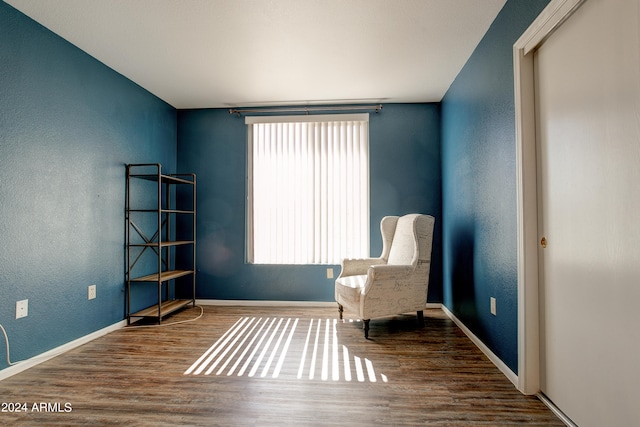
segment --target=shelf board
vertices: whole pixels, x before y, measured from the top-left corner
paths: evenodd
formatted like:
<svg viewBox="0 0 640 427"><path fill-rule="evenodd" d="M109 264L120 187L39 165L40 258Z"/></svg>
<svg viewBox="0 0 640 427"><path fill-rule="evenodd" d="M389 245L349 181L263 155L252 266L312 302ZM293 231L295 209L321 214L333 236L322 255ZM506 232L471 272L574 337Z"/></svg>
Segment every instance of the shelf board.
<svg viewBox="0 0 640 427"><path fill-rule="evenodd" d="M189 184L193 185L195 182L190 180L173 176L167 175L162 175L160 176L162 183L175 184ZM134 178L138 178L158 182L158 174L131 174L130 177Z"/></svg>
<svg viewBox="0 0 640 427"><path fill-rule="evenodd" d="M170 271L165 271L161 272L161 276L159 279L159 274L157 273L152 274L136 278L129 280L132 282L150 282L167 281L194 273L194 270L172 270Z"/></svg>
<svg viewBox="0 0 640 427"><path fill-rule="evenodd" d="M175 209L161 209L160 212L163 213L186 214L195 214L195 210ZM141 213L152 213L156 214L158 213L158 209L127 209L127 213L128 212L134 213L132 212Z"/></svg>
<svg viewBox="0 0 640 427"><path fill-rule="evenodd" d="M165 241L161 242L160 246L162 247L175 246L193 244L196 242L192 240L181 240L179 241ZM157 247L159 243L155 242L151 242L149 243L145 243L131 244L128 246L135 247Z"/></svg>
<svg viewBox="0 0 640 427"><path fill-rule="evenodd" d="M161 212L164 213L168 213L187 214L193 214L196 212L192 210L188 210L170 209L161 209Z"/></svg>
<svg viewBox="0 0 640 427"><path fill-rule="evenodd" d="M161 302L160 311L160 317L163 317L188 305L194 301L192 300L169 300ZM145 309L139 311L130 315L130 317L151 317L158 318L158 304L152 306Z"/></svg>

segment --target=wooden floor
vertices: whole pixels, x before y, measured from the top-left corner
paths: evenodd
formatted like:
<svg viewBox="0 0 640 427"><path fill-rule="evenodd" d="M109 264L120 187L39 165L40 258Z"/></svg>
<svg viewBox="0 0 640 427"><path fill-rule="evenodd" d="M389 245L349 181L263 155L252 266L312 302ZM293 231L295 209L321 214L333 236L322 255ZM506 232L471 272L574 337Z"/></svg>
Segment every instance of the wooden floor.
<svg viewBox="0 0 640 427"><path fill-rule="evenodd" d="M123 328L0 382L0 401L26 404L26 412L0 412L0 425L118 425L137 426L180 425L265 426L382 425L386 426L423 425L456 426L560 426L564 425L536 398L522 395L440 310L425 310L425 327L418 328L415 315L404 315L371 321L370 340L364 340L360 322L334 322L338 309L322 308L205 307L203 316L195 322L152 328ZM266 326L267 319L284 319L277 333L274 320L272 332L262 332L262 348L278 348L278 352L257 350L259 319ZM251 377L249 368L239 376L241 354L245 348L244 360L250 360L249 343L255 336L253 363L258 364L259 356L264 353L258 368ZM192 318L200 314L200 308L188 308L167 319L165 323ZM233 363L238 367L229 375ZM282 325L290 318L288 329ZM253 338L248 333L255 326Z"/></svg>

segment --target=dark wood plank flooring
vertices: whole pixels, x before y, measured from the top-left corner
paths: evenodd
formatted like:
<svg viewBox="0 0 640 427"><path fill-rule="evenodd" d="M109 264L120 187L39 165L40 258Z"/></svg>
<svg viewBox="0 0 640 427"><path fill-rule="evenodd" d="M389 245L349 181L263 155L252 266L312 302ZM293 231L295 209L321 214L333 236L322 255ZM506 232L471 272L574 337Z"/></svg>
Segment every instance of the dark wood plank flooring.
<svg viewBox="0 0 640 427"><path fill-rule="evenodd" d="M563 426L562 422L536 398L522 395L441 310L425 310L425 327L417 327L415 314L371 320L370 340L364 340L360 322L336 323L334 336L340 348L340 379L322 379L320 371L311 380L306 369L302 378L297 378L301 358L304 354L310 364L312 346L304 353L305 341L314 328L309 319L337 319L337 308L271 308L205 306L203 317L193 322L155 328L126 328L116 331L0 382L0 402L27 403L27 412L0 412L0 425L102 425L153 426L167 425L244 426L383 425L387 426L422 425L455 426ZM228 375L215 373L194 375L184 373L242 317L299 319L299 326L291 336L289 351L279 376ZM367 361L375 372L373 377L358 380L354 361ZM200 308L188 308L166 319L166 323L192 318L200 313ZM319 334L318 365L322 363L323 335ZM288 333L283 332L280 348L284 348ZM224 354L220 347L216 359ZM278 336L274 334L272 349Z"/></svg>

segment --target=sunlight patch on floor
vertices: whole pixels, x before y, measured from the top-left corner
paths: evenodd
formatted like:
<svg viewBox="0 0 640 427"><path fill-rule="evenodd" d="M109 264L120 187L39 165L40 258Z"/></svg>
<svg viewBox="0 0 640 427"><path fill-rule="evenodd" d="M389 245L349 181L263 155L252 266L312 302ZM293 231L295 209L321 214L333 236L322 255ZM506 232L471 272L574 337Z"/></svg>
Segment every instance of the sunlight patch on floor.
<svg viewBox="0 0 640 427"><path fill-rule="evenodd" d="M215 375L281 378L286 377L313 380L317 378L323 381L351 381L354 377L359 382L389 382L385 374L376 374L372 360L352 355L347 347L339 343L337 331L337 319L266 318L242 317L229 329L185 371L183 375ZM293 339L298 334L298 339Z"/></svg>

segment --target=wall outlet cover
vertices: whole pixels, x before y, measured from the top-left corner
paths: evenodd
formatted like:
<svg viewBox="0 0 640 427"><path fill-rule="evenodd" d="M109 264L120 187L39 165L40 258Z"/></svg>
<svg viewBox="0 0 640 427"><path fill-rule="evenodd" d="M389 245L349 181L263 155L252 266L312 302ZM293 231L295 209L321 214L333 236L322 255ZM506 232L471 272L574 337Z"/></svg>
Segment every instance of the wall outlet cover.
<svg viewBox="0 0 640 427"><path fill-rule="evenodd" d="M22 318L28 316L28 299L24 299L26 300L21 300L16 302L16 319Z"/></svg>
<svg viewBox="0 0 640 427"><path fill-rule="evenodd" d="M88 299L91 300L96 298L96 285L92 285L88 286Z"/></svg>

